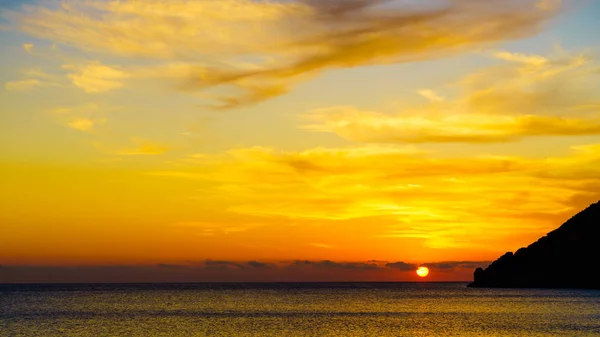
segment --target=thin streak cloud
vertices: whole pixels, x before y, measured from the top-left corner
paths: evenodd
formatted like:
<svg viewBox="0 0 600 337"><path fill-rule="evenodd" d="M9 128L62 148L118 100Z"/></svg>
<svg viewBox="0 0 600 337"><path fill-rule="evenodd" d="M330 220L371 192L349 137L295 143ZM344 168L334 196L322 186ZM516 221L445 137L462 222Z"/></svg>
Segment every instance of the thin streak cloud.
<svg viewBox="0 0 600 337"><path fill-rule="evenodd" d="M499 51L494 57L502 59L505 63L487 68L466 76L458 83L461 94L447 101L430 89L417 92L431 101L426 104L407 108L395 114L361 110L353 106L342 106L316 109L303 116L309 122L302 127L309 131L334 133L348 140L369 143L490 143L515 141L538 136L573 136L600 135L600 110L596 109L600 76L594 72L597 63L595 59L584 54L548 58L536 55L526 55Z"/></svg>

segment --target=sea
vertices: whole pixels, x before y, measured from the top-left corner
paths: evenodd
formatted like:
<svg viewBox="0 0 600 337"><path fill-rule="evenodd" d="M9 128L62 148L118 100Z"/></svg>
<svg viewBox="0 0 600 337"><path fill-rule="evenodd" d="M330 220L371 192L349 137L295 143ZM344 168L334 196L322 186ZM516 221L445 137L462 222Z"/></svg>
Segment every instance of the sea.
<svg viewBox="0 0 600 337"><path fill-rule="evenodd" d="M200 283L196 284L100 284L0 285L0 336L303 336L600 336L600 290L541 289L468 289L464 283Z"/></svg>

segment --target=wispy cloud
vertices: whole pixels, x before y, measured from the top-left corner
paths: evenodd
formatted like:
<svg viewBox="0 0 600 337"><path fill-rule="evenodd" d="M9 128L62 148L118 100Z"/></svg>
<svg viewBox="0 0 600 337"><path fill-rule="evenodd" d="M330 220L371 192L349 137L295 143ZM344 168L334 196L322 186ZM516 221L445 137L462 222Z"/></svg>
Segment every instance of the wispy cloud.
<svg viewBox="0 0 600 337"><path fill-rule="evenodd" d="M45 111L61 124L73 129L89 133L96 133L99 126L105 125L108 121L108 113L118 109L115 107L102 105L94 102L84 104L75 106L62 106L49 109Z"/></svg>
<svg viewBox="0 0 600 337"><path fill-rule="evenodd" d="M317 109L310 112L304 116L312 123L303 127L308 130L333 133L352 141L383 143L436 143L459 142L484 143L515 141L523 138L537 136L575 136L600 134L600 110L594 109L597 98L600 75L594 72L596 61L583 55L555 58L507 53L497 53L499 57L512 63L488 68L468 76L460 82L463 94L446 103L432 91L419 91L421 95L428 97L433 103L407 109L399 114L390 114L360 110L352 106L345 106ZM584 105L591 109L581 109Z"/></svg>
<svg viewBox="0 0 600 337"><path fill-rule="evenodd" d="M124 86L123 80L130 77L127 73L119 69L105 65L99 62L92 62L84 66L78 67L70 65L63 66L64 69L68 69L74 71L74 72L68 75L74 85L81 88L88 93L102 93L120 88Z"/></svg>
<svg viewBox="0 0 600 337"><path fill-rule="evenodd" d="M23 44L23 48L26 52L31 53L32 53L35 46L33 45L35 44L27 43L25 44Z"/></svg>
<svg viewBox="0 0 600 337"><path fill-rule="evenodd" d="M335 221L373 217L389 219L395 225L373 227L372 237L392 239L399 238L421 241L429 248L483 247L514 234L516 228L526 236L557 226L569 214L600 195L595 189L600 183L600 155L596 146L576 147L570 155L539 159L520 157L496 157L492 156L439 158L435 153L423 153L402 148L372 146L340 149L315 149L298 152L285 152L264 148L254 148L233 150L218 156L205 156L190 162L182 162L178 170L149 172L165 177L201 180L209 186L203 200L221 204L232 213L260 216ZM494 231L494 238L488 236L489 231Z"/></svg>
<svg viewBox="0 0 600 337"><path fill-rule="evenodd" d="M555 15L559 6L531 0L507 1L448 0L435 6L412 6L398 1L330 0L314 1L260 2L248 0L196 1L175 0L171 1L145 0L130 2L108 2L96 0L77 0L57 6L29 6L8 15L14 25L27 34L100 55L107 54L125 59L143 57L155 61L155 66L167 72L174 70L165 66L174 62L182 62L192 65L185 73L176 72L180 81L178 88L185 91L204 90L223 86L236 88L240 93L221 96L216 107L227 108L260 102L289 92L294 84L308 79L325 70L420 60L456 52L499 41L522 38L537 33L547 20ZM113 90L123 85L121 81L129 70L92 64L72 74L71 78L76 85L91 93Z"/></svg>
<svg viewBox="0 0 600 337"><path fill-rule="evenodd" d="M391 116L386 114L369 111L362 111L352 107L333 107L333 108L314 110L307 117L320 124L314 124L306 126L307 130L332 132L351 140L363 142L386 143L442 143L457 142L488 143L513 141L532 136L565 136L596 135L600 134L600 114L581 118L562 116L460 114L416 114Z"/></svg>
<svg viewBox="0 0 600 337"><path fill-rule="evenodd" d="M424 97L431 101L436 102L441 102L445 100L444 97L441 96L434 91L429 89L421 89L417 91L418 93L419 94Z"/></svg>
<svg viewBox="0 0 600 337"><path fill-rule="evenodd" d="M500 51L493 53L493 57L500 59L513 62L521 63L538 67L543 66L550 62L550 60L540 55L513 53L505 51Z"/></svg>
<svg viewBox="0 0 600 337"><path fill-rule="evenodd" d="M247 268L258 269L274 267L275 266L273 263L261 262L257 261L239 262L235 261L215 260L206 260L201 263L200 268L217 269L227 269L231 268L238 269L243 269Z"/></svg>
<svg viewBox="0 0 600 337"><path fill-rule="evenodd" d="M332 249L335 247L329 244L319 243L309 243L309 245L318 248L328 249Z"/></svg>
<svg viewBox="0 0 600 337"><path fill-rule="evenodd" d="M11 91L23 92L30 91L36 88L40 87L44 85L44 83L36 79L25 79L27 80L14 81L5 83L5 85L4 86L6 90Z"/></svg>
<svg viewBox="0 0 600 337"><path fill-rule="evenodd" d="M107 120L104 118L95 119L83 118L77 118L67 123L68 126L74 129L85 132L89 132L93 130L96 126L104 124Z"/></svg>
<svg viewBox="0 0 600 337"><path fill-rule="evenodd" d="M4 88L9 91L18 92L29 92L35 89L46 87L62 87L63 85L59 76L47 73L42 70L35 68L30 68L22 71L22 80L10 81L5 83Z"/></svg>

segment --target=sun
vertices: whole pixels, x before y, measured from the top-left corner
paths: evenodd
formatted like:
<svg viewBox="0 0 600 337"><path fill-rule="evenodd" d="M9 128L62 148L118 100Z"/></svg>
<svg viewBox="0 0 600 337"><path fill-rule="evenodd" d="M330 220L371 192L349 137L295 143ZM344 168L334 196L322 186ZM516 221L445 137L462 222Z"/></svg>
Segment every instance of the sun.
<svg viewBox="0 0 600 337"><path fill-rule="evenodd" d="M417 275L422 278L427 276L429 273L429 269L427 267L421 266L416 271Z"/></svg>

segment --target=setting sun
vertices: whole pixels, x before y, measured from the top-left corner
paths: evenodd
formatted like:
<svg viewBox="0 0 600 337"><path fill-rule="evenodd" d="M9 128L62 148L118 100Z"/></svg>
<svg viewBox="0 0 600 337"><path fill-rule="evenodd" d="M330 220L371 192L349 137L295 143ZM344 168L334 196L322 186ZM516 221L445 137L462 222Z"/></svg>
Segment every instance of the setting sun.
<svg viewBox="0 0 600 337"><path fill-rule="evenodd" d="M419 267L416 272L419 277L424 277L428 276L429 272L429 269L426 267Z"/></svg>

